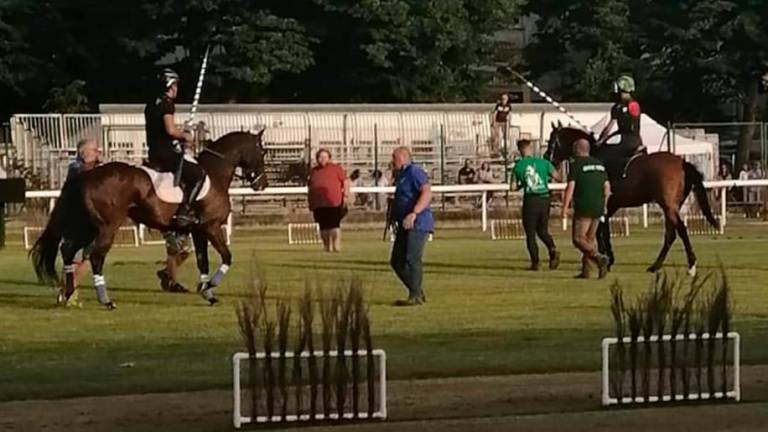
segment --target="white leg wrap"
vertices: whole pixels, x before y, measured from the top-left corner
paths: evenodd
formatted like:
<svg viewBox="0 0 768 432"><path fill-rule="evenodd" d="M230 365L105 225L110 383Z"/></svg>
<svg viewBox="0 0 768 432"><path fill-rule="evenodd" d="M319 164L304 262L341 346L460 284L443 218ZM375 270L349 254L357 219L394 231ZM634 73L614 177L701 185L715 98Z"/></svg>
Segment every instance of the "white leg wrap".
<svg viewBox="0 0 768 432"><path fill-rule="evenodd" d="M75 271L75 266L73 265L65 265L63 269L65 273L74 273Z"/></svg>
<svg viewBox="0 0 768 432"><path fill-rule="evenodd" d="M201 274L200 277L200 283L202 284L206 284L210 279L208 274Z"/></svg>
<svg viewBox="0 0 768 432"><path fill-rule="evenodd" d="M94 275L93 280L94 278L94 283L98 300L102 304L107 304L111 302L107 293L107 289L105 279L102 275Z"/></svg>
<svg viewBox="0 0 768 432"><path fill-rule="evenodd" d="M223 278L229 270L229 266L225 264L222 264L212 278L210 282L211 287L212 286L218 286L222 282Z"/></svg>

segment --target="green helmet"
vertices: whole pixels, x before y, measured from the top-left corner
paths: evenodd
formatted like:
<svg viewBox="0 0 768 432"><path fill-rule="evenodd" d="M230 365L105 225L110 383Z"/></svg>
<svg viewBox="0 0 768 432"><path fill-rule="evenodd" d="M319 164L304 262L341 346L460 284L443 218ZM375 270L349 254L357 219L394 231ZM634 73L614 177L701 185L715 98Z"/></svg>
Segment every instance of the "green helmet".
<svg viewBox="0 0 768 432"><path fill-rule="evenodd" d="M620 92L627 93L633 93L635 90L635 83L633 78L627 75L623 75L616 79L613 84L613 90L615 94Z"/></svg>

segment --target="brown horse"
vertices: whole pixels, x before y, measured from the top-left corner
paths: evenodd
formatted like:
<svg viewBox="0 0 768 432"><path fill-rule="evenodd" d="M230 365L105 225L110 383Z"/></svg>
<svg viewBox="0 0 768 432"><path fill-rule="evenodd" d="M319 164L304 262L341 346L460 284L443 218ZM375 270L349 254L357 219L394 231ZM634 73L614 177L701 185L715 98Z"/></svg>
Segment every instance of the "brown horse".
<svg viewBox="0 0 768 432"><path fill-rule="evenodd" d="M679 213L680 208L692 190L707 221L715 227L719 225L711 210L703 180L703 176L693 165L674 154L666 152L639 155L633 158L626 169L622 160L616 161L613 154L615 146L607 145L597 145L594 136L580 129L553 124L545 157L556 165L573 156L573 143L579 139L587 139L592 147L592 155L604 162L611 177L612 194L607 202L607 212L598 229L598 244L600 252L609 256L611 266L615 261L611 243L609 218L620 208L634 207L653 202L657 203L663 211L665 219L665 233L663 246L655 262L648 268L648 272L656 272L661 268L672 244L678 234L685 247L690 275L696 275L696 257L692 248L686 227Z"/></svg>
<svg viewBox="0 0 768 432"><path fill-rule="evenodd" d="M169 230L178 205L161 201L150 178L143 169L120 162L114 162L100 166L66 183L43 233L30 252L36 274L42 282L58 283L56 260L60 249L64 263L65 285L61 298L65 303L74 291L72 261L77 251L92 244L90 258L98 300L110 310L116 306L109 298L103 273L105 258L112 245L115 234L127 217L146 226L160 230ZM221 281L231 265L231 256L222 227L230 212L229 188L239 166L242 173L241 177L257 191L267 186L262 141L263 130L257 134L234 132L223 136L201 152L198 161L210 179L209 192L195 205L200 218L200 224L191 228L201 280L198 291L212 305L218 302L212 291ZM221 256L222 265L211 279L207 277L209 269L207 246L209 241Z"/></svg>

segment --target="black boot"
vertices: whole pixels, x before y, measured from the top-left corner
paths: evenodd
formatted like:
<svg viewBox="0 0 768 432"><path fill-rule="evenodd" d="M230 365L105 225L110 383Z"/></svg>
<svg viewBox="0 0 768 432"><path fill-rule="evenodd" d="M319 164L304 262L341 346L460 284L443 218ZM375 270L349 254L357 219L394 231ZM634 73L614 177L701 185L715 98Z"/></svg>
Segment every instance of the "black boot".
<svg viewBox="0 0 768 432"><path fill-rule="evenodd" d="M202 185L202 181L200 181L191 188L189 189L184 189L183 201L180 205L174 218L174 224L177 229L187 229L190 227L199 223L199 221L193 207Z"/></svg>

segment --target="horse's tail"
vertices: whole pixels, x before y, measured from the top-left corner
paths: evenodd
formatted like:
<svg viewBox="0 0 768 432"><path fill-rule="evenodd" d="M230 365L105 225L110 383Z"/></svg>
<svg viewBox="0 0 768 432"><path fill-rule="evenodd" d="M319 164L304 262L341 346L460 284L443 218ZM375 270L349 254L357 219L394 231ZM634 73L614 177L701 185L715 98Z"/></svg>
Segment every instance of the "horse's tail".
<svg viewBox="0 0 768 432"><path fill-rule="evenodd" d="M65 182L60 195L50 215L49 220L43 232L32 248L29 253L34 269L39 281L45 283L56 283L59 279L56 269L56 261L59 251L59 246L63 238L83 237L88 226L86 211L80 190L82 183L80 178L76 177ZM83 233L69 232L82 226Z"/></svg>
<svg viewBox="0 0 768 432"><path fill-rule="evenodd" d="M719 223L712 212L707 193L703 183L704 179L703 174L692 164L690 162L684 161L684 167L686 188L686 192L688 192L692 189L695 195L700 208L706 219L714 228L719 229Z"/></svg>

